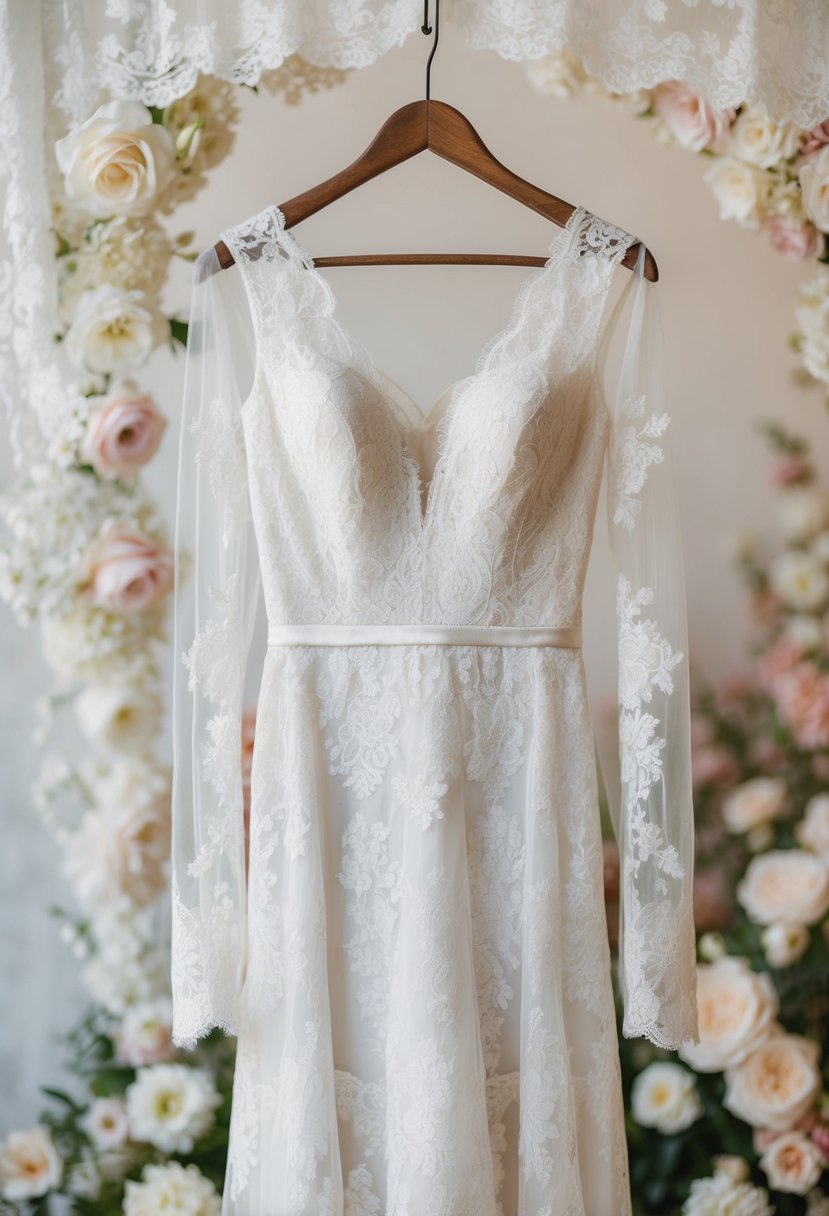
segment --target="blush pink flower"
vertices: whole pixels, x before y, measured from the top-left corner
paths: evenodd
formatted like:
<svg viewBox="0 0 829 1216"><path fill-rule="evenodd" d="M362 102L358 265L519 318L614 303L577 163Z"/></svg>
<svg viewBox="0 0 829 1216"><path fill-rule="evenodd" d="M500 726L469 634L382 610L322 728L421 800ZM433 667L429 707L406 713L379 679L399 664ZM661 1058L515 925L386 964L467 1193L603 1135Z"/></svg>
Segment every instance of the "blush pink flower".
<svg viewBox="0 0 829 1216"><path fill-rule="evenodd" d="M91 410L80 451L82 461L91 465L102 478L109 479L134 477L138 469L149 461L158 449L167 423L150 396L139 393L132 381L125 381L115 386L111 394Z"/></svg>
<svg viewBox="0 0 829 1216"><path fill-rule="evenodd" d="M800 260L814 256L818 249L819 235L815 226L809 222L800 222L780 215L771 217L765 221L764 228L774 249L789 260Z"/></svg>
<svg viewBox="0 0 829 1216"><path fill-rule="evenodd" d="M736 111L732 109L723 111L714 109L701 95L696 93L681 81L667 81L657 86L653 95L653 105L658 116L674 137L679 145L691 151L699 152L725 133L736 119Z"/></svg>
<svg viewBox="0 0 829 1216"><path fill-rule="evenodd" d="M813 470L809 461L800 456L789 455L782 458L774 465L774 480L778 486L788 486L812 480Z"/></svg>
<svg viewBox="0 0 829 1216"><path fill-rule="evenodd" d="M772 645L763 657L758 666L758 675L762 687L774 697L782 679L793 671L801 661L804 653L802 647L787 638L781 638Z"/></svg>
<svg viewBox="0 0 829 1216"><path fill-rule="evenodd" d="M173 581L174 562L172 554L143 534L132 524L112 520L102 531L88 549L83 564L83 571L90 596L95 603L115 613L140 612L154 605L170 591Z"/></svg>
<svg viewBox="0 0 829 1216"><path fill-rule="evenodd" d="M708 785L728 786L737 781L740 775L739 765L730 749L725 746L719 745L699 749L692 754L692 775L694 787L698 789Z"/></svg>
<svg viewBox="0 0 829 1216"><path fill-rule="evenodd" d="M778 680L775 692L775 697L782 717L790 727L798 745L805 750L813 750L829 746L829 678L810 662L803 662Z"/></svg>
<svg viewBox="0 0 829 1216"><path fill-rule="evenodd" d="M822 1154L824 1160L829 1165L829 1125L817 1121L812 1127L810 1131L811 1138L818 1147Z"/></svg>
<svg viewBox="0 0 829 1216"><path fill-rule="evenodd" d="M802 150L805 156L810 157L818 154L825 145L829 144L829 121L824 121L810 131L805 135Z"/></svg>

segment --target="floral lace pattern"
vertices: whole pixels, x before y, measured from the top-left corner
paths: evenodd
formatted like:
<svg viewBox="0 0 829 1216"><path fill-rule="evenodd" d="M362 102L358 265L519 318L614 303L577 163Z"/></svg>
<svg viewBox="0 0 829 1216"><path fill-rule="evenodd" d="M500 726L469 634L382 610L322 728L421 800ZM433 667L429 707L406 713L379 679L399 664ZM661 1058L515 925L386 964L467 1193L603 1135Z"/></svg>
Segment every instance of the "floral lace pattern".
<svg viewBox="0 0 829 1216"><path fill-rule="evenodd" d="M232 737L251 619L247 562L217 560L255 544L267 621L280 624L577 625L605 455L634 525L617 529L635 543L662 461L635 446L656 438L635 405L607 410L595 354L615 268L637 238L579 208L552 239L548 261L522 283L502 328L485 344L472 375L455 385L439 427L437 459L425 504L412 438L418 427L415 403L396 390L342 324L329 284L272 206L225 235L249 311L257 350L252 387L232 424L204 412L205 426L189 432L205 470L215 452L219 490L236 460L244 464L246 497L223 494L227 535L219 530L200 585L206 617L189 653L190 687L200 717L201 795L198 842L178 876L198 892L195 905L179 892L180 1023L199 1031L218 1019L241 1029L229 1166L229 1213L241 1216L265 1194L270 1208L303 1216L313 1213L462 1216L630 1211L623 1109L602 880L603 864L593 740L579 649L485 645L272 645L266 652L259 689L251 786L248 876L237 867L242 845L238 744ZM689 992L684 855L656 797L667 779L665 724L682 663L653 591L634 585L622 566L619 589L626 1025L674 1033ZM674 936L657 957L656 932Z"/></svg>

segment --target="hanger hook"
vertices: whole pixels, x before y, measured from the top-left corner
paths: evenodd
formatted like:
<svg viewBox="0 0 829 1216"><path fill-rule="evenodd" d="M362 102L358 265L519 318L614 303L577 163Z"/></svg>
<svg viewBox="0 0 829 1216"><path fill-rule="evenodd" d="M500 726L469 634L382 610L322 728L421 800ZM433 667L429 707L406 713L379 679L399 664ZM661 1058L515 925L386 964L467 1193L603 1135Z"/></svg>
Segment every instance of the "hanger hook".
<svg viewBox="0 0 829 1216"><path fill-rule="evenodd" d="M429 0L424 0L424 19L421 29L424 36L432 33L434 28L434 39L430 54L427 61L426 72L426 101L430 100L431 92L430 87L431 67L437 48L439 37L439 26L440 0L435 0L435 8L434 27L429 23Z"/></svg>

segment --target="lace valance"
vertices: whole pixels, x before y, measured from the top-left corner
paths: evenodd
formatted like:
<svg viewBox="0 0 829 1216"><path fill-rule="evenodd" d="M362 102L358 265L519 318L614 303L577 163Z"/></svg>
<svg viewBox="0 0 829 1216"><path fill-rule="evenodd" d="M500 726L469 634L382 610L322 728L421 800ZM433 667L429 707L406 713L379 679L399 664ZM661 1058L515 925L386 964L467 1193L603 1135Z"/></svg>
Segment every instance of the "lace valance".
<svg viewBox="0 0 829 1216"><path fill-rule="evenodd" d="M727 108L748 100L762 102L776 118L790 118L804 128L814 126L829 115L829 6L819 0L595 0L445 0L445 18L461 26L469 46L491 50L510 60L534 59L564 47L575 53L607 90L628 93L674 78L687 81L717 108ZM423 22L422 0L241 0L229 6L224 0L107 0L102 17L98 0L76 0L73 7L74 42L66 41L62 58L67 66L81 51L94 65L101 85L153 105L165 105L191 87L200 71L248 85L296 51L315 64L347 68L363 68L403 42ZM64 9L62 0L42 0L44 8Z"/></svg>

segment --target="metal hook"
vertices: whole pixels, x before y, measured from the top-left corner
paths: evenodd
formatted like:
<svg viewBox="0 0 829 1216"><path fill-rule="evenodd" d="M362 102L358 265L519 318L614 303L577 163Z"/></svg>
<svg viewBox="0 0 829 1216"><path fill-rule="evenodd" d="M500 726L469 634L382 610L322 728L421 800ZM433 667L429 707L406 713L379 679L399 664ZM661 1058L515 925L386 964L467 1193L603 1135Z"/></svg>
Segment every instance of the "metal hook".
<svg viewBox="0 0 829 1216"><path fill-rule="evenodd" d="M426 101L430 100L430 86L431 68L439 40L439 26L440 0L435 0L434 39L431 51L427 61L426 72ZM421 28L423 35L429 35L434 31L429 22L429 0L424 0L424 20Z"/></svg>

